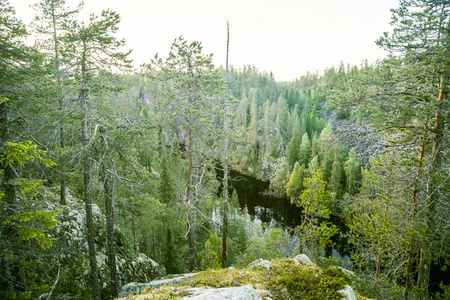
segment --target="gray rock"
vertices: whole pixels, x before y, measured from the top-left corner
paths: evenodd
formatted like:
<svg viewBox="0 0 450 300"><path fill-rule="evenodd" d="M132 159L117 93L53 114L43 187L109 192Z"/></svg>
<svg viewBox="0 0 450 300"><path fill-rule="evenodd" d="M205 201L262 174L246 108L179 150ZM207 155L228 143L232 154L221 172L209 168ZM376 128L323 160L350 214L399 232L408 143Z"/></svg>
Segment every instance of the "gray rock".
<svg viewBox="0 0 450 300"><path fill-rule="evenodd" d="M259 266L264 268L270 271L271 262L267 260L264 260L260 258L260 259L254 261L249 264L249 267Z"/></svg>
<svg viewBox="0 0 450 300"><path fill-rule="evenodd" d="M147 289L155 289L160 287L164 285L177 284L188 280L194 277L200 273L189 273L187 274L183 274L176 277L163 279L159 280L155 280L147 283L140 283L132 282L127 284L122 287L119 293L119 297L126 297L131 294L139 293Z"/></svg>
<svg viewBox="0 0 450 300"><path fill-rule="evenodd" d="M338 290L338 294L339 293L345 297L343 300L357 300L357 298L354 291L353 290L351 286L347 285L346 285L344 289L340 290Z"/></svg>
<svg viewBox="0 0 450 300"><path fill-rule="evenodd" d="M300 254L295 257L294 258L294 262L297 264L308 264L314 267L314 268L318 268L316 264L312 262L308 256L304 254Z"/></svg>
<svg viewBox="0 0 450 300"><path fill-rule="evenodd" d="M355 276L354 272L346 269L339 266L337 267L339 268L347 275L351 277L354 277Z"/></svg>
<svg viewBox="0 0 450 300"><path fill-rule="evenodd" d="M190 294L180 299L185 300L229 300L260 300L262 299L252 285L248 285L240 287L222 288L217 289L207 288L194 288L185 290Z"/></svg>

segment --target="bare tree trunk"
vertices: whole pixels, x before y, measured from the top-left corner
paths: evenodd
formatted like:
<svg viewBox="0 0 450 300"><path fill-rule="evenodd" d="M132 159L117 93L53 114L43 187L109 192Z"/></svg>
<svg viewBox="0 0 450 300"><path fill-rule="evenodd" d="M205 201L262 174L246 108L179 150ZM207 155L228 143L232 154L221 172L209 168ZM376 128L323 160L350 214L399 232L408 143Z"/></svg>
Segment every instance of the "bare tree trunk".
<svg viewBox="0 0 450 300"><path fill-rule="evenodd" d="M191 124L188 124L188 152L189 164L187 174L187 186L186 190L187 204L187 234L189 249L188 268L191 272L195 267L195 240L193 212L192 206L193 204L193 193L192 189L193 181L194 161L193 144L193 130Z"/></svg>
<svg viewBox="0 0 450 300"><path fill-rule="evenodd" d="M101 292L98 279L95 244L95 235L93 221L91 187L91 168L89 156L87 152L89 143L88 134L87 116L88 110L87 105L88 93L89 89L86 84L86 77L87 69L85 56L87 51L85 42L82 61L82 79L80 99L81 103L82 133L83 155L84 195L86 214L86 222L88 241L90 266L91 270L91 282L93 293L93 298L96 300L100 300L101 296Z"/></svg>
<svg viewBox="0 0 450 300"><path fill-rule="evenodd" d="M222 232L222 244L221 263L223 268L226 268L228 264L227 241L228 231L228 204L229 200L228 189L228 178L229 174L228 165L228 106L227 102L228 90L228 80L229 82L228 74L229 70L228 69L229 40L229 24L227 21L227 44L226 65L225 82L226 80L225 91L225 100L224 107L225 105L224 128L225 139L224 148L224 161L223 166L224 170L223 187L223 209Z"/></svg>
<svg viewBox="0 0 450 300"><path fill-rule="evenodd" d="M100 127L100 131L102 139L103 149L102 170L102 174L104 193L106 216L107 241L108 247L108 264L110 271L110 286L111 296L118 297L118 292L116 262L115 250L114 235L114 221L115 215L114 211L113 194L113 185L114 183L109 173L109 160L107 140L106 134L106 130L103 126Z"/></svg>

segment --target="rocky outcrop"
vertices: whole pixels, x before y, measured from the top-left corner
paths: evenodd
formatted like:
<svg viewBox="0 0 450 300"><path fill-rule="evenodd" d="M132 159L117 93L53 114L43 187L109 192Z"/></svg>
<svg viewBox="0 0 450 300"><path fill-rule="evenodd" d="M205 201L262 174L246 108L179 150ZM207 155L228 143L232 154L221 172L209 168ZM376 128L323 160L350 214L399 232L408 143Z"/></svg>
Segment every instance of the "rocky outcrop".
<svg viewBox="0 0 450 300"><path fill-rule="evenodd" d="M293 259L296 264L305 264L310 265L315 268L318 268L318 266L310 260L310 259L307 255L303 254L300 254L296 256L295 255L294 259Z"/></svg>
<svg viewBox="0 0 450 300"><path fill-rule="evenodd" d="M344 289L338 291L341 295L345 297L343 300L357 300L357 299L356 295L351 286L347 285L346 285Z"/></svg>
<svg viewBox="0 0 450 300"><path fill-rule="evenodd" d="M259 259L250 263L249 266L250 267L258 266L264 268L268 270L266 271L270 271L270 268L271 262L267 260Z"/></svg>
<svg viewBox="0 0 450 300"><path fill-rule="evenodd" d="M55 257L55 261L64 266L65 274L61 276L60 285L68 285L72 287L74 292L77 290L85 290L89 285L88 281L90 269L89 265L87 240L85 226L85 209L83 201L75 197L73 192L67 189L67 205L61 205L57 204L57 191L52 189L43 190L43 195L48 201L49 210L58 210L62 211L57 215L58 225L50 231L50 236L55 239L54 248L57 248L58 257ZM128 253L128 256L124 250L126 244L124 234L117 228L115 228L116 259L118 285L120 286L128 282L136 281L141 282L147 282L157 277L161 277L166 275L165 268L142 253ZM98 206L94 204L93 211L94 227L96 231L96 240L97 252L96 256L99 273L99 278L102 283L103 288L107 288L107 284L109 280L109 268L107 264L105 217Z"/></svg>
<svg viewBox="0 0 450 300"><path fill-rule="evenodd" d="M307 278L325 276L322 270L304 254L300 254L292 259L276 259L272 261L260 259L253 261L247 268L241 269L232 268L215 270L207 270L203 272L187 274L156 280L146 283L130 283L122 287L119 297L127 297L134 300L155 299L171 297L177 297L177 299L189 299L198 300L202 299L219 300L233 299L242 300L250 300L291 299L292 295L288 287L280 284L282 278L304 271ZM323 292L325 297L338 293L345 297L344 300L357 300L356 296L351 286L347 285L341 290L331 290L327 287L322 290L324 283L316 287ZM330 283L334 281L334 277L327 277ZM343 270L343 272L354 275L351 271ZM307 284L317 284L309 280ZM278 284L266 284L270 282L278 282ZM334 287L337 285L329 285Z"/></svg>
<svg viewBox="0 0 450 300"><path fill-rule="evenodd" d="M185 282L199 274L200 273L191 273L187 274L184 274L173 277L153 281L144 283L133 282L123 285L119 293L119 297L126 297L133 294L139 293L145 290L154 289L158 288L164 285L179 284Z"/></svg>
<svg viewBox="0 0 450 300"><path fill-rule="evenodd" d="M333 130L336 138L350 149L354 148L356 152L361 159L362 164L366 165L373 154L379 155L385 152L384 140L381 134L372 130L368 124L364 123L357 124L355 121L346 119L338 119L335 112L331 112L325 116L325 121L332 121Z"/></svg>
<svg viewBox="0 0 450 300"><path fill-rule="evenodd" d="M224 288L220 288L216 289L210 288L196 288L186 289L185 291L188 295L180 299L187 300L206 300L204 299L213 300L258 300L262 299L258 294L257 290L254 289L252 285L245 285L247 286Z"/></svg>

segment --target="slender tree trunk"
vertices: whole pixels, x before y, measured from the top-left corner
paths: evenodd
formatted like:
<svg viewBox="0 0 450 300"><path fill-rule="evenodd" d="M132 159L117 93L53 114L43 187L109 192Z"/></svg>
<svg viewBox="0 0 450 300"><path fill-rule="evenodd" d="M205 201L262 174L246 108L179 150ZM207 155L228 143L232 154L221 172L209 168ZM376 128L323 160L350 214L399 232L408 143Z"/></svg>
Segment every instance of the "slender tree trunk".
<svg viewBox="0 0 450 300"><path fill-rule="evenodd" d="M133 238L134 247L135 251L137 249L136 238L136 229L135 220L134 207L134 203L133 199L130 199L131 209L131 222Z"/></svg>
<svg viewBox="0 0 450 300"><path fill-rule="evenodd" d="M187 187L186 191L187 201L187 234L189 249L188 268L191 272L195 267L195 240L193 212L192 206L193 204L193 193L192 189L193 181L194 162L193 143L193 130L191 125L189 121L188 136L188 154L189 164L187 174Z"/></svg>
<svg viewBox="0 0 450 300"><path fill-rule="evenodd" d="M225 105L224 128L225 139L224 148L224 161L223 166L224 170L223 187L223 209L222 232L222 247L221 260L222 268L226 268L228 264L227 240L228 232L228 204L229 200L228 189L228 179L229 175L228 164L228 106L227 102L228 90L228 80L229 82L228 74L229 70L228 69L229 40L229 24L227 21L227 43L226 66L226 70L225 79L226 83L225 88L225 100L224 107Z"/></svg>
<svg viewBox="0 0 450 300"><path fill-rule="evenodd" d="M423 164L427 134L428 126L428 114L425 119L423 135L421 144L420 149L419 159L415 181L413 187L412 198L412 202L411 223L414 224L417 211L417 196L419 180L421 175ZM415 261L415 250L414 252L415 243L414 238L410 237L407 259L406 276L406 285L404 297L408 300L408 296L414 285L413 272L413 265Z"/></svg>
<svg viewBox="0 0 450 300"><path fill-rule="evenodd" d="M55 63L54 67L56 72L57 86L58 95L59 111L60 122L59 125L60 140L61 156L59 164L60 172L60 204L65 206L66 202L66 185L65 162L64 153L65 143L64 122L63 118L64 112L62 89L62 80L61 76L59 55L58 38L56 24L56 18L54 4L53 0L51 2L51 14L53 29L53 36L55 59Z"/></svg>
<svg viewBox="0 0 450 300"><path fill-rule="evenodd" d="M435 116L435 121L432 153L429 174L429 179L427 183L427 205L425 242L421 250L420 257L420 261L418 269L418 287L427 292L428 288L430 276L430 270L432 253L431 252L431 243L429 240L432 236L435 225L434 222L434 217L436 214L436 203L438 202L439 194L437 189L436 174L442 164L442 154L441 147L444 136L444 120L441 115L442 104L447 96L446 86L448 77L444 73L440 77L439 92L437 108Z"/></svg>
<svg viewBox="0 0 450 300"><path fill-rule="evenodd" d="M102 139L103 149L102 174L104 193L106 216L107 241L108 249L108 264L110 271L110 282L111 296L118 297L118 292L116 262L115 250L114 235L114 218L115 218L113 198L113 181L109 173L109 159L106 133L106 129L101 125L100 130Z"/></svg>
<svg viewBox="0 0 450 300"><path fill-rule="evenodd" d="M87 51L85 42L84 44L83 55L81 67L82 67L82 78L81 93L80 97L81 105L82 131L83 157L84 195L86 214L86 222L88 241L90 266L91 270L91 282L93 293L93 299L98 300L101 298L101 292L98 279L95 244L95 235L93 221L91 187L91 168L89 156L87 149L89 142L88 135L87 112L88 114L87 102L89 89L86 84L86 77L87 69L85 56Z"/></svg>

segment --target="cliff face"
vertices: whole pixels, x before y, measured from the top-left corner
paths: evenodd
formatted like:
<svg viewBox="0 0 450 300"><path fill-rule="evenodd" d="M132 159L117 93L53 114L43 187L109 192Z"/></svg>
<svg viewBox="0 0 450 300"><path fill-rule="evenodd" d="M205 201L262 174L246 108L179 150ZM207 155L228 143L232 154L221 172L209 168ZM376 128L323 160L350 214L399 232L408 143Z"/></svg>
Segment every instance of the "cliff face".
<svg viewBox="0 0 450 300"><path fill-rule="evenodd" d="M59 222L56 227L51 230L50 234L55 240L50 252L54 257L53 261L55 266L47 266L52 270L57 265L61 267L61 274L56 293L79 294L89 290L89 272L90 272L86 231L85 211L83 201L75 197L68 190L67 205L58 204L58 197L54 189L44 190L44 196L48 201L48 209L62 211L56 216ZM115 233L117 272L119 286L132 281L149 281L157 277L166 275L165 268L142 253L136 253L127 247L125 235L116 226ZM103 289L108 290L109 270L107 263L107 250L105 217L98 206L93 204L94 227L96 232L96 255L100 281Z"/></svg>
<svg viewBox="0 0 450 300"><path fill-rule="evenodd" d="M361 160L363 166L367 165L371 156L374 154L378 155L383 153L385 149L384 143L384 139L381 133L373 131L368 124L363 122L357 123L351 119L341 119L337 117L336 113L333 111L324 116L325 121L332 121L333 131L338 141L346 146L350 149L354 148Z"/></svg>

